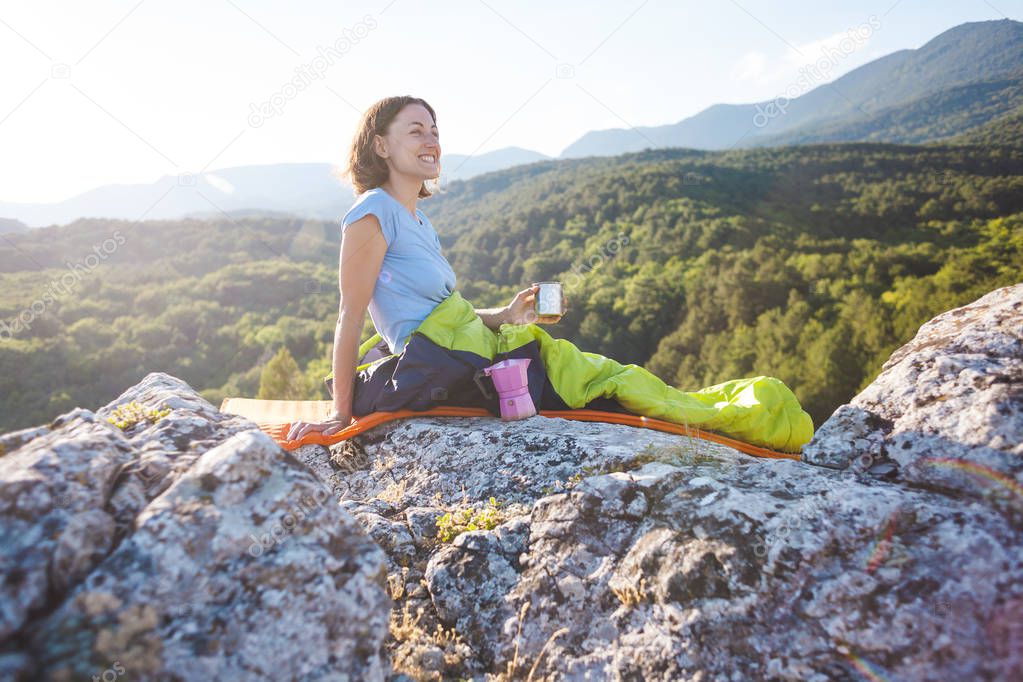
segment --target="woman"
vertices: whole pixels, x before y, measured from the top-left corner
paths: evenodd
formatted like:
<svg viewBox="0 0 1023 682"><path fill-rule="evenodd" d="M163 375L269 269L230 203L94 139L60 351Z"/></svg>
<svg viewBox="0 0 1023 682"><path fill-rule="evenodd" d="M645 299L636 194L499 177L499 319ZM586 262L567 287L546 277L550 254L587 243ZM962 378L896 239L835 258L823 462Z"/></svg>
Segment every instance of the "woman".
<svg viewBox="0 0 1023 682"><path fill-rule="evenodd" d="M435 112L424 100L408 96L387 98L374 104L365 114L353 143L346 173L360 198L342 220L342 240L339 270L341 301L335 333L333 360L333 391L334 411L323 423L295 422L288 438L299 438L312 430L330 435L350 424L358 344L367 308L377 330L394 353L400 353L409 334L455 287L455 273L441 254L439 239L425 215L416 206L418 199L432 196L424 181L439 177L441 150ZM502 323L522 324L533 320L534 287L521 290L507 307L475 311L488 327L497 330ZM399 229L409 240L403 253L396 239Z"/></svg>
<svg viewBox="0 0 1023 682"><path fill-rule="evenodd" d="M350 425L353 416L404 409L423 410L440 403L463 406L484 404L496 414L496 398L480 392L474 380L481 369L500 357L531 358L527 371L531 397L539 410L590 408L635 413L714 430L760 445L795 452L812 437L813 424L788 387L772 376L735 380L693 392L681 392L635 364L624 365L601 355L581 351L565 339L554 339L534 323L535 286L522 290L503 308L476 310L456 292L455 274L441 252L439 240L426 215L416 207L417 199L431 196L424 183L439 176L441 151L434 109L422 99L407 96L382 99L367 110L353 142L346 171L359 198L341 221L342 236L339 273L341 300L334 342L333 371L327 382L335 411L322 423L294 422L287 435L290 441L315 430L329 436ZM360 337L366 310L391 354L357 370Z"/></svg>

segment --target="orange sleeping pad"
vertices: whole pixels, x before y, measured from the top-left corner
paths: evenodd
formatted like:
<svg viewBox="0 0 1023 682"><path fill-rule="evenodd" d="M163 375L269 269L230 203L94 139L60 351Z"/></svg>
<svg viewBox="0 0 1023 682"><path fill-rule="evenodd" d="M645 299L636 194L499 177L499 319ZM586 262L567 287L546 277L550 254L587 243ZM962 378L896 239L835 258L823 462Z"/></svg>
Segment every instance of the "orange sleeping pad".
<svg viewBox="0 0 1023 682"><path fill-rule="evenodd" d="M292 423L296 421L321 421L333 411L332 401L305 401L265 400L242 398L225 398L220 408L222 412L249 418L286 450L293 450L308 443L328 446L360 434L385 422L408 417L474 417L498 419L485 409L474 407L438 407L423 411L402 410L393 412L375 412L355 419L351 425L330 436L323 436L320 432L310 433L299 439L286 439ZM538 415L545 417L609 423L648 428L664 432L699 438L727 446L744 453L758 457L800 460L799 454L778 452L713 433L663 420L633 414L584 409L566 410L541 410Z"/></svg>

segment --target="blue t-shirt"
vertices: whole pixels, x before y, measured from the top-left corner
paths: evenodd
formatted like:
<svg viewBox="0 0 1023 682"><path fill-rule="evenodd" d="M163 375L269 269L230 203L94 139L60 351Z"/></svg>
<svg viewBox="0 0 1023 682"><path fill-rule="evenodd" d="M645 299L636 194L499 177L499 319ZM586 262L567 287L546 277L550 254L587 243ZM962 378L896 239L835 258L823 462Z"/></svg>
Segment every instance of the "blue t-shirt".
<svg viewBox="0 0 1023 682"><path fill-rule="evenodd" d="M428 218L417 208L418 221L405 206L380 186L362 193L341 220L342 237L347 226L371 212L379 220L387 248L368 308L370 316L376 329L395 354L402 351L409 335L429 314L434 308L455 290L456 280L454 271L442 254L438 236Z"/></svg>

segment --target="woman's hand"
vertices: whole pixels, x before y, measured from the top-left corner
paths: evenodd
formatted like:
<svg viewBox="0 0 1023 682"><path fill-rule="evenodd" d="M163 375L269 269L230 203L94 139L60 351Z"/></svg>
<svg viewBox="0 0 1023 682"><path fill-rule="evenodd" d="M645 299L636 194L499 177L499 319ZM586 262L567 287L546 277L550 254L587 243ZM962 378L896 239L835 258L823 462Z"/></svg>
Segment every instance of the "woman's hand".
<svg viewBox="0 0 1023 682"><path fill-rule="evenodd" d="M346 413L336 410L321 422L311 422L297 421L292 424L287 436L287 440L296 440L311 432L319 432L326 436L332 435L350 425L352 421L352 417L350 412Z"/></svg>
<svg viewBox="0 0 1023 682"><path fill-rule="evenodd" d="M533 323L538 323L539 317L535 310L535 301L540 287L536 283L518 292L509 305L502 308L480 309L475 310L487 327L494 331L499 331L501 324L511 324L515 325ZM562 296L562 310L568 312L567 301L563 291Z"/></svg>
<svg viewBox="0 0 1023 682"><path fill-rule="evenodd" d="M535 299L540 286L534 285L517 293L513 300L506 308L505 319L508 324L519 324L534 323L538 320L535 310Z"/></svg>
<svg viewBox="0 0 1023 682"><path fill-rule="evenodd" d="M513 300L506 308L506 320L512 324L538 323L539 318L535 309L535 301L540 288L538 284L533 284L528 288L518 292ZM562 290L562 314L568 311L567 298Z"/></svg>

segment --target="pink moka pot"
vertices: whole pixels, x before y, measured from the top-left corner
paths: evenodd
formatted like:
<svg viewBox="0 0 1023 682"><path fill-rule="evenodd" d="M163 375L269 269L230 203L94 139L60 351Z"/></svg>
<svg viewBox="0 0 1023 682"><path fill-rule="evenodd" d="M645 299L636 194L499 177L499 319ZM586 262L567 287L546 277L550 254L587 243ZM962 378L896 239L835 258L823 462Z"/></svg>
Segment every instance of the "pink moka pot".
<svg viewBox="0 0 1023 682"><path fill-rule="evenodd" d="M527 368L530 362L529 358L521 359L507 359L482 369L477 375L477 383L486 395L490 397L487 391L479 379L479 373L485 374L491 378L498 394L501 417L504 421L518 420L534 416L537 412L528 389Z"/></svg>

